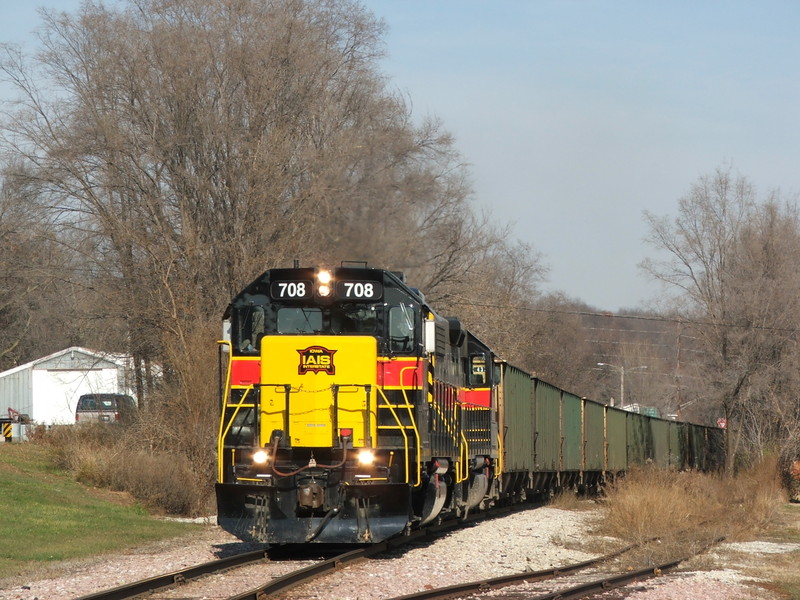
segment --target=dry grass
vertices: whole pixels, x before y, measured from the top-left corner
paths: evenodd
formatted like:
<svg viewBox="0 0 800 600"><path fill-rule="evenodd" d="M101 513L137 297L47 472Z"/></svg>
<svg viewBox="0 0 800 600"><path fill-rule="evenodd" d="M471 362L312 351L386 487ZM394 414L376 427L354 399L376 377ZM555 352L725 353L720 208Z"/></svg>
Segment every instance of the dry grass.
<svg viewBox="0 0 800 600"><path fill-rule="evenodd" d="M800 598L800 570L796 567L800 561L800 549L789 553L761 555L757 561L751 561L750 568L745 570L747 574L764 582L763 587L779 593L783 597L796 599ZM788 544L800 544L800 504L784 504L776 514L774 519L762 537L775 543Z"/></svg>
<svg viewBox="0 0 800 600"><path fill-rule="evenodd" d="M777 461L768 460L732 478L712 474L666 471L650 468L635 470L608 487L604 501L604 517L597 533L621 539L629 543L642 543L654 537L660 538L657 543L646 544L652 554L647 559L653 562L662 562L698 551L714 540L724 538L729 541L750 539L771 525L785 501L778 474Z"/></svg>
<svg viewBox="0 0 800 600"><path fill-rule="evenodd" d="M585 510L589 510L595 506L591 505L587 505L586 501L572 490L564 490L555 494L549 503L550 506L564 510L570 510L574 511Z"/></svg>
<svg viewBox="0 0 800 600"><path fill-rule="evenodd" d="M124 491L152 510L168 514L195 516L206 511L208 502L208 492L193 471L187 458L183 455L162 450L143 451L136 442L136 430L122 430L116 425L96 424L54 428L37 439L37 443L49 448L58 468L68 471L80 483L116 491Z"/></svg>
<svg viewBox="0 0 800 600"><path fill-rule="evenodd" d="M139 451L116 457L108 466L106 473L110 476L112 489L128 491L133 497L146 501L148 505L164 511L169 514L182 515L193 515L197 512L196 507L200 494L188 462L184 457L162 453L154 454Z"/></svg>

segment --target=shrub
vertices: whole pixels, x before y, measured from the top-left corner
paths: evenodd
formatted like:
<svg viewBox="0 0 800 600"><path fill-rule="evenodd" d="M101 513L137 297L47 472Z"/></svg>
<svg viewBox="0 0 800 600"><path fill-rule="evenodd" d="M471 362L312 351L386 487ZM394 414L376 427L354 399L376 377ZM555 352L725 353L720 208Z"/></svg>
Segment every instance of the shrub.
<svg viewBox="0 0 800 600"><path fill-rule="evenodd" d="M688 539L700 545L721 537L729 539L745 538L767 526L783 501L776 462L769 460L731 478L715 474L667 471L650 467L634 470L607 487L604 518L600 526L600 532L633 543L640 543L652 537L660 537L659 558L686 555Z"/></svg>
<svg viewBox="0 0 800 600"><path fill-rule="evenodd" d="M188 459L182 454L162 449L146 450L142 448L143 441L135 428L125 429L113 425L98 424L50 428L46 435L39 436L37 442L49 448L56 466L70 472L75 479L85 484L126 492L147 507L160 512L177 515L197 516L210 502L209 474L203 469L197 474Z"/></svg>
<svg viewBox="0 0 800 600"><path fill-rule="evenodd" d="M118 455L109 465L110 484L113 489L126 491L150 507L174 515L194 515L201 504L201 497L196 483L193 478L190 466L185 458L169 454L152 454L138 452L131 455Z"/></svg>
<svg viewBox="0 0 800 600"><path fill-rule="evenodd" d="M37 443L43 444L51 450L56 466L65 470L70 471L77 480L85 484L101 486L107 484L108 479L105 473L110 453L114 452L117 437L111 426L101 424L89 424L78 426L60 426L54 427L47 431L46 435L40 435L37 439Z"/></svg>

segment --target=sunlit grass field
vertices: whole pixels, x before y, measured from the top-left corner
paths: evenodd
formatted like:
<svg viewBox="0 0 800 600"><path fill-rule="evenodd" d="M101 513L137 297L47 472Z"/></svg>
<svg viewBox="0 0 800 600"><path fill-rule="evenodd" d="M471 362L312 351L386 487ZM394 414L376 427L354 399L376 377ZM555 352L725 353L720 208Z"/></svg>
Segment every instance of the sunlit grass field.
<svg viewBox="0 0 800 600"><path fill-rule="evenodd" d="M199 526L154 518L139 506L128 501L117 501L111 492L94 490L76 482L67 474L57 471L49 459L46 448L32 444L0 443L0 579L14 576L56 561L81 558L190 533Z"/></svg>

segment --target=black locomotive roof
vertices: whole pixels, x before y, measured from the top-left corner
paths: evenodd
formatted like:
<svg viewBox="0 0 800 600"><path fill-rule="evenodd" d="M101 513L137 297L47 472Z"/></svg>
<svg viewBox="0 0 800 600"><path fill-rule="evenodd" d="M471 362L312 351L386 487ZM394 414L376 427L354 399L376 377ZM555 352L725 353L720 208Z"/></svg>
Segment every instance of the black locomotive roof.
<svg viewBox="0 0 800 600"><path fill-rule="evenodd" d="M271 281L289 279L314 279L317 273L323 270L330 270L335 280L350 279L364 281L391 282L392 286L403 290L429 309L423 295L416 289L408 286L405 282L405 277L402 272L370 267L359 263L354 265L350 263L345 266L331 267L333 268L318 267L273 268L264 272L236 294L229 304L225 313L225 318L229 318L231 308L241 299L245 296L249 297L260 294L266 294Z"/></svg>

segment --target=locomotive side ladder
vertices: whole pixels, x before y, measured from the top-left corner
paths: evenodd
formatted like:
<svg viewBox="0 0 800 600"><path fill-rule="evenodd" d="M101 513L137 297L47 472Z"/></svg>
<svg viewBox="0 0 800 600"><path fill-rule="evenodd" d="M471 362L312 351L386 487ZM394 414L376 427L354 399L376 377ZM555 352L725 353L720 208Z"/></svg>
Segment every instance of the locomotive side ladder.
<svg viewBox="0 0 800 600"><path fill-rule="evenodd" d="M379 378L383 385L378 387L378 423L377 427L378 435L384 438L398 434L402 439L404 466L404 483L408 483L416 487L421 484L421 473L419 459L419 450L421 446L421 438L414 414L414 405L408 394L416 395L422 389L418 378L419 364L418 359L404 360L379 358L383 377ZM414 476L410 475L413 461ZM386 441L381 441L379 445L386 445Z"/></svg>

